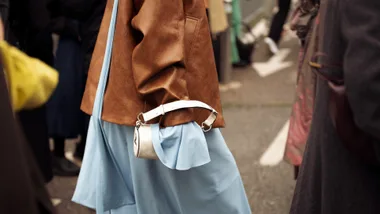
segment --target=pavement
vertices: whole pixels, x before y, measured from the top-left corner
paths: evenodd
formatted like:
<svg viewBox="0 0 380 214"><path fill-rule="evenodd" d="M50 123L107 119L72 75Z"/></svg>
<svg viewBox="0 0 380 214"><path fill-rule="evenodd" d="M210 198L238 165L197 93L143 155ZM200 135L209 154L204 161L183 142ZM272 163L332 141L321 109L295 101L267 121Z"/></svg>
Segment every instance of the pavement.
<svg viewBox="0 0 380 214"><path fill-rule="evenodd" d="M297 40L287 32L281 46L281 50L289 50L280 60L272 60L269 68L263 63L271 61L264 58L265 46L261 45L255 52L255 64L246 68L234 69L231 83L220 87L223 106L223 111L227 125L223 132L225 139L237 162L245 187L248 198L254 214L285 214L289 212L290 205L295 184L292 166L282 161L283 147L287 132L287 124L294 96L296 77L296 63L299 46ZM50 192L59 214L90 214L95 212L70 202L76 183L76 178L65 178L57 177L47 186ZM73 147L73 143L69 142L69 148ZM270 73L265 73L268 69L272 69ZM264 65L264 70L260 71L254 69L262 69Z"/></svg>
<svg viewBox="0 0 380 214"><path fill-rule="evenodd" d="M253 214L284 214L289 212L291 200L295 183L293 179L293 170L292 166L284 162L277 163L278 157L282 158L283 152L283 146L272 146L277 143L284 144L287 132L286 127L289 117L293 100L296 80L296 63L298 51L298 44L296 39L291 39L282 44L281 49L290 49L291 51L284 61L290 61L294 64L284 69L281 69L267 76L262 77L253 68L235 69L233 75L234 81L242 83L240 88L222 93L222 100L224 108L223 114L226 117L227 125L223 131L226 141L236 160L243 179ZM267 154L272 154L265 159L275 159L276 165L272 166L264 166L259 160ZM255 62L260 63L265 60L259 59L266 57L257 56ZM255 55L263 54L260 46ZM273 66L281 67L280 63L276 65L272 63Z"/></svg>

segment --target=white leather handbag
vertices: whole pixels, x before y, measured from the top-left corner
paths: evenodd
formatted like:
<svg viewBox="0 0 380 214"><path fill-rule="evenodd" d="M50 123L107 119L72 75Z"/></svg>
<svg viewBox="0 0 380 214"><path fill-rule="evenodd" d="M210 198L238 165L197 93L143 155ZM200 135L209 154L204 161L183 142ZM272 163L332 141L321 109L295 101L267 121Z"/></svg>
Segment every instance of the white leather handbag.
<svg viewBox="0 0 380 214"><path fill-rule="evenodd" d="M152 159L158 159L158 157L153 146L152 135L152 129L151 124L146 124L151 120L163 115L169 112L181 109L188 108L201 108L206 109L211 111L210 115L201 125L202 131L207 132L212 129L212 126L216 119L218 114L218 112L208 105L200 101L188 100L181 100L161 105L158 107L145 113L141 113L138 115L135 129L134 134L134 153L137 158Z"/></svg>

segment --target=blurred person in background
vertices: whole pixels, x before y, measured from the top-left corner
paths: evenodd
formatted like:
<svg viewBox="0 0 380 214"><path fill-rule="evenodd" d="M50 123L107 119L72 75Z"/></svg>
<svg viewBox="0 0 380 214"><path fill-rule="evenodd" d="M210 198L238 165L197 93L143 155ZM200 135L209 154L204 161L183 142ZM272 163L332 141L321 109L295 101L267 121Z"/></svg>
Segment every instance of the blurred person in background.
<svg viewBox="0 0 380 214"><path fill-rule="evenodd" d="M48 0L11 0L10 2L9 14L9 18L6 25L9 26L7 36L8 34L8 41L26 53L30 56L37 58L49 65L54 66L53 45L50 29L49 31L50 13L48 9ZM51 155L49 144L49 138L48 133L46 105L44 105L36 109L30 110L24 110L18 113L19 120L27 141L30 145L37 161L38 165L44 176L45 181L48 182L53 179Z"/></svg>
<svg viewBox="0 0 380 214"><path fill-rule="evenodd" d="M108 0L76 0L72 1L63 1L73 5L71 12L73 17L80 21L80 25L81 49L84 58L82 67L84 76L82 80L82 87L81 92L83 97L84 91L90 64L97 39L106 4ZM82 112L81 120L81 140L77 146L74 155L78 159L82 160L84 155L85 147L90 116Z"/></svg>
<svg viewBox="0 0 380 214"><path fill-rule="evenodd" d="M83 54L81 49L80 22L72 17L72 8L76 5L72 5L56 0L49 4L49 8L51 13L51 18L50 27L51 31L59 36L57 49L55 55L55 67L60 73L60 80L57 88L47 106L49 136L54 140L53 161L53 171L55 175L62 176L77 176L80 170L79 166L67 159L65 155L65 143L66 139L75 139L80 135L85 137L80 139L85 140L87 130L83 128L85 121L85 115L80 109L80 105L84 89L86 76L83 70Z"/></svg>
<svg viewBox="0 0 380 214"><path fill-rule="evenodd" d="M318 51L318 32L319 22L317 16L319 9L319 0L301 0L292 17L291 24L291 29L295 31L301 42L301 46L299 54L295 101L294 101L290 118L288 135L286 143L285 159L295 167L295 178L297 177L300 164L301 166L303 154L310 130L313 115L316 84L316 76L310 67L309 63L313 56Z"/></svg>
<svg viewBox="0 0 380 214"><path fill-rule="evenodd" d="M282 37L283 32L284 28L283 28L288 16L291 6L291 0L277 0L278 8L277 12L275 14L272 19L268 36L263 40L266 44L268 48L268 52L271 56L272 55L276 54L279 50L278 45Z"/></svg>
<svg viewBox="0 0 380 214"><path fill-rule="evenodd" d="M61 80L57 90L49 103L48 108L49 134L55 141L53 169L57 175L68 175L70 176L79 174L79 168L67 159L64 154L65 148L64 143L66 139L75 138L80 134L80 141L77 145L74 153L74 157L82 160L84 154L85 144L87 137L88 125L90 117L80 110L80 105L86 83L89 66L106 4L106 0L87 0L65 1L55 0L50 4L53 18L51 24L52 31L60 36L56 57L55 67L61 72Z"/></svg>
<svg viewBox="0 0 380 214"><path fill-rule="evenodd" d="M45 186L46 179L43 178L34 156L30 148L30 144L26 141L18 123L15 119L8 94L7 85L2 67L0 64L0 129L3 131L0 131L0 170L2 174L0 177L0 213L12 213L19 214L23 213L34 214L53 214L54 210Z"/></svg>
<svg viewBox="0 0 380 214"><path fill-rule="evenodd" d="M312 58L310 64L317 75L316 84L316 93L313 117L310 132L298 178L290 214L335 214L380 213L380 175L379 171L380 163L380 63L380 0L322 0L320 10L319 50Z"/></svg>
<svg viewBox="0 0 380 214"><path fill-rule="evenodd" d="M55 141L53 155L54 174L59 175L73 176L79 174L79 167L65 158L65 139L81 135L81 140L76 149L74 156L82 160L83 156L88 126L89 116L81 112L79 108L84 89L88 66L95 43L105 5L105 0L62 1L58 0L41 0L31 3L26 0L16 0L12 2L10 23L11 29L10 41L30 55L38 58L51 65L55 65L61 72L61 82L49 105L48 112L45 106L31 111L24 111L20 113L21 122L38 160L39 165L44 173L46 181L50 181L52 177L52 168L51 157L48 142L48 136L52 137ZM53 45L51 36L53 32L60 34L61 39L57 54L57 60L54 64ZM85 55L83 61L83 51Z"/></svg>
<svg viewBox="0 0 380 214"><path fill-rule="evenodd" d="M224 6L224 1L222 0L205 0L210 27L212 39L212 43L215 63L216 63L216 69L218 74L218 78L220 82L220 73L222 68L220 67L224 65L225 64L221 61L222 59L221 45L225 45L226 44L221 44L221 34L225 33L228 27L227 15L226 14Z"/></svg>
<svg viewBox="0 0 380 214"><path fill-rule="evenodd" d="M24 136L16 119L12 107L11 100L7 86L9 83L6 78L3 68L4 59L0 64L0 129L3 131L0 131L0 170L2 174L0 177L0 213L13 213L17 214L21 213L36 214L51 214L55 213L45 186L43 177L33 155L29 144L25 140ZM2 20L7 20L8 16L9 4L9 0L0 0L0 42L6 37L8 28L4 28ZM2 58L4 53L0 53Z"/></svg>

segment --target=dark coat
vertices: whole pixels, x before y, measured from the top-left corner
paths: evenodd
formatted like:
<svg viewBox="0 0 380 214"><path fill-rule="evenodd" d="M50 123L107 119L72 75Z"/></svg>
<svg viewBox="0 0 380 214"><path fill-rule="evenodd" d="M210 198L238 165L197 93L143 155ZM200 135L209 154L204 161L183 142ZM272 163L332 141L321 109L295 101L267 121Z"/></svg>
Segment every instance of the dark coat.
<svg viewBox="0 0 380 214"><path fill-rule="evenodd" d="M3 131L0 131L0 171L2 172L0 178L0 213L13 213L17 214L21 213L36 214L52 214L54 210L47 192L44 185L45 185L29 146L26 142L12 111L5 80L3 70L0 69L0 128Z"/></svg>
<svg viewBox="0 0 380 214"><path fill-rule="evenodd" d="M59 82L57 87L47 105L47 117L49 132L49 136L53 138L59 137L66 138L75 138L84 133L83 127L85 114L80 109L80 105L84 90L86 78L82 68L83 66L83 55L81 51L81 44L79 31L80 27L80 22L73 16L73 12L76 5L72 3L70 5L65 1L55 0L50 3L49 7L51 14L51 20L49 29L60 36L55 58L54 66L59 73Z"/></svg>
<svg viewBox="0 0 380 214"><path fill-rule="evenodd" d="M47 104L47 116L49 136L53 138L60 137L68 139L78 137L78 135L82 135L88 130L85 126L86 116L80 109L81 100L84 92L86 78L83 69L83 55L80 44L78 41L69 36L61 36L59 42L56 54L55 67L59 74L59 83L52 96Z"/></svg>
<svg viewBox="0 0 380 214"><path fill-rule="evenodd" d="M76 138L79 134L83 137L86 133L88 128L87 125L88 116L79 110L86 82L88 69L103 15L106 2L105 0L52 0L49 5L50 12L52 17L49 28L53 32L61 36L56 54L55 67L60 74L60 81L53 95L48 104L48 115L49 135L53 137Z"/></svg>
<svg viewBox="0 0 380 214"><path fill-rule="evenodd" d="M50 20L50 13L47 7L49 0L11 0L10 3L8 24L9 24L8 34L10 43L18 47L29 55L39 59L49 65L53 65L54 59L52 51L53 47L51 34L48 28ZM18 116L27 141L30 145L37 161L38 165L44 176L46 182L50 181L53 177L50 152L47 126L46 119L46 107L44 106L31 110L19 112Z"/></svg>
<svg viewBox="0 0 380 214"><path fill-rule="evenodd" d="M12 42L19 44L18 46L27 52L30 50L37 49L36 46L46 45L46 38L43 38L47 31L50 21L50 13L48 9L48 5L51 0L10 0L9 16L10 32L12 36ZM51 60L50 58L45 60Z"/></svg>
<svg viewBox="0 0 380 214"><path fill-rule="evenodd" d="M69 32L74 32L72 26L67 25L67 18L65 22L63 17L58 17L58 14L64 15L66 18L70 17L70 18L78 20L80 23L79 33L81 38L82 47L82 51L84 54L84 64L83 69L86 74L88 72L89 66L94 49L104 12L107 0L51 0L49 7L53 14L53 20L51 24L52 31L59 34L63 33L66 34Z"/></svg>
<svg viewBox="0 0 380 214"><path fill-rule="evenodd" d="M83 10L82 13L79 13L78 16L81 23L81 30L80 30L82 41L82 51L84 54L84 64L83 69L86 74L88 72L92 56L95 46L100 27L104 12L107 0L81 0L85 3L87 10Z"/></svg>
<svg viewBox="0 0 380 214"><path fill-rule="evenodd" d="M57 34L64 37L69 37L73 40L78 41L80 40L80 25L78 19L77 21L73 15L72 17L72 8L68 7L64 7L64 6L62 2L58 0L53 0L55 1L51 1L48 7L51 15L51 20L49 24L49 30L53 33Z"/></svg>
<svg viewBox="0 0 380 214"><path fill-rule="evenodd" d="M299 176L290 213L295 214L375 214L380 213L380 168L373 163L368 162L344 140L343 136L339 135L330 115L330 97L333 92L326 79L319 76L317 80L317 86L315 108L311 130ZM331 73L341 75L342 83L346 89L347 107L351 109L354 121L357 128L370 137L366 143L368 152L375 154L379 152L380 138L380 14L380 0L322 0L321 11L321 17L325 19L321 21L322 30L320 36L321 51L328 56L328 64L321 64ZM361 140L352 143L362 144ZM347 133L351 131L347 129Z"/></svg>

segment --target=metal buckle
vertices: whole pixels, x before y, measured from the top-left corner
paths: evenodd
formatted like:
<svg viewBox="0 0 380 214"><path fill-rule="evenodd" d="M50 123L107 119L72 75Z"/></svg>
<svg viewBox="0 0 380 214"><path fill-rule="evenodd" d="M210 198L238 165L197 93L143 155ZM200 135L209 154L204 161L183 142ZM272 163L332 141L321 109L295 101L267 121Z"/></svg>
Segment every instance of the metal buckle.
<svg viewBox="0 0 380 214"><path fill-rule="evenodd" d="M212 129L212 125L208 126L209 125L205 124L205 122L202 122L201 127L202 129L205 133L211 130Z"/></svg>
<svg viewBox="0 0 380 214"><path fill-rule="evenodd" d="M317 68L322 68L322 65L318 63L311 61L309 61L309 65L312 67Z"/></svg>
<svg viewBox="0 0 380 214"><path fill-rule="evenodd" d="M136 126L139 127L142 125L146 125L146 121L145 123L143 116L143 113L141 113L143 112L139 113L137 117Z"/></svg>

